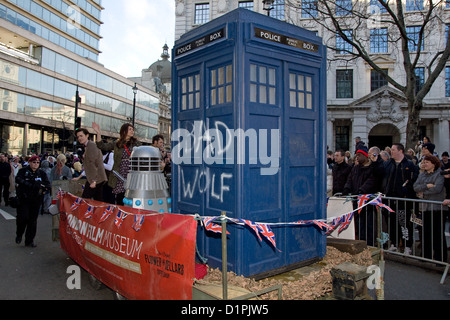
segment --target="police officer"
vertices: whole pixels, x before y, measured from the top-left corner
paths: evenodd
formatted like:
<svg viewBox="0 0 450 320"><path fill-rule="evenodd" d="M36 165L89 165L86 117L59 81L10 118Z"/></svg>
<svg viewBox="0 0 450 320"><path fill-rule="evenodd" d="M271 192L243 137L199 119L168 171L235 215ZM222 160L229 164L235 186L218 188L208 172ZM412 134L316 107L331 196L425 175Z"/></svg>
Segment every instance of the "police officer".
<svg viewBox="0 0 450 320"><path fill-rule="evenodd" d="M29 160L29 166L26 167L19 170L15 180L17 188L16 194L18 198L17 217L16 243L21 244L23 234L25 233L25 246L36 247L34 240L36 234L37 224L37 220L40 208L42 204L44 193L50 191L51 185L45 172L39 168L40 164L40 158L37 156L32 156Z"/></svg>

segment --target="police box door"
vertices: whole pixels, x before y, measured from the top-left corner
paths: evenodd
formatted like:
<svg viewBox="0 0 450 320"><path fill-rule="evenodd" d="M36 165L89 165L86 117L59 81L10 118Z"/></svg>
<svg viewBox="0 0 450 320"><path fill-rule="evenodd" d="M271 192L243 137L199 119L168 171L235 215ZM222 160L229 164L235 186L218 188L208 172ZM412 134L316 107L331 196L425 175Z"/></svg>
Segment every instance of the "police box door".
<svg viewBox="0 0 450 320"><path fill-rule="evenodd" d="M325 165L326 139L326 131L325 78L321 79L321 63L313 60L302 59L301 63L286 62L284 78L285 82L284 127L285 125L284 158L286 168L285 175L285 219L290 222L326 218L326 170ZM289 254L287 258L289 264L325 256L326 250L326 237L315 227L304 228L286 228L286 249Z"/></svg>
<svg viewBox="0 0 450 320"><path fill-rule="evenodd" d="M247 93L249 126L258 129L280 129L280 170L276 175L262 176L258 174L258 168L251 165L245 173L249 188L246 193L245 211L249 220L271 223L281 223L324 218L324 199L326 195L324 183L325 178L322 164L324 157L324 133L320 122L324 111L320 107L322 94L320 85L320 64L308 60L305 64L276 60L271 57L266 59L260 55L250 55L246 68L250 79ZM258 246L251 252L246 252L246 258L250 264L249 274L257 274L264 264L270 263L274 269L300 263L323 256L325 251L324 238L315 227L281 226L273 225L272 229L275 235L277 249L268 250L266 245ZM243 236L247 244L252 235ZM273 146L268 145L268 150L273 150Z"/></svg>

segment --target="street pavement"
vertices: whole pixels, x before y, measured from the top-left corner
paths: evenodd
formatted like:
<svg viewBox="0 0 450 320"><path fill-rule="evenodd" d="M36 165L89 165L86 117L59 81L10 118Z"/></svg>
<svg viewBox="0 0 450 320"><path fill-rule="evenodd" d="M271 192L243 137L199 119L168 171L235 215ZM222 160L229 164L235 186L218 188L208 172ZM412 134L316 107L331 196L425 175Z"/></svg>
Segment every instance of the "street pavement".
<svg viewBox="0 0 450 320"><path fill-rule="evenodd" d="M0 300L113 300L114 296L112 291L107 288L100 290L95 290L89 283L88 273L83 270L81 272L81 290L71 290L67 288L66 282L73 272L67 273L69 267L75 264L60 247L58 242L52 242L52 219L50 215L39 216L37 234L35 241L37 248L25 247L23 243L18 246L15 241L16 220L6 220L1 211L0 213ZM8 207L0 206L0 210L6 212L15 217L15 209Z"/></svg>
<svg viewBox="0 0 450 320"><path fill-rule="evenodd" d="M37 235L35 241L38 247L34 248L25 247L22 242L20 246L14 242L16 225L14 208L0 206L0 300L114 300L113 291L108 288L97 290L90 285L88 273L81 269L81 289L70 290L67 286L67 280L73 274L67 272L70 266L76 265L59 246L59 242L52 242L52 219L50 215L39 216ZM385 281L385 300L450 300L450 273L446 278L444 284L440 284L442 271L431 270L421 267L410 265L396 261L386 260Z"/></svg>

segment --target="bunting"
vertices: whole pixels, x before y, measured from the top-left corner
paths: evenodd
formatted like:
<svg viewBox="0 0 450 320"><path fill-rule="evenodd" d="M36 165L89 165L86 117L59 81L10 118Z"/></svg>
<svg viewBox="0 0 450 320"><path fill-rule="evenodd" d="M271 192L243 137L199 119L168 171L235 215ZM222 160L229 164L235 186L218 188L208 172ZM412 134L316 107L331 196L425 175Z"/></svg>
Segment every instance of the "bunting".
<svg viewBox="0 0 450 320"><path fill-rule="evenodd" d="M69 210L74 211L82 204L83 199L81 198L77 198L74 202Z"/></svg>
<svg viewBox="0 0 450 320"><path fill-rule="evenodd" d="M115 221L115 225L119 228L120 228L124 220L127 216L127 214L121 210L120 209L116 217Z"/></svg>
<svg viewBox="0 0 450 320"><path fill-rule="evenodd" d="M381 194L376 195L372 194L366 194L357 196L358 208L351 212L346 213L328 220L321 219L311 220L303 220L287 223L267 223L255 222L245 219L237 219L226 217L224 218L233 223L245 226L252 230L260 242L264 239L268 241L272 247L281 252L276 245L275 235L270 226L278 225L317 226L324 234L329 234L337 229L339 233L347 229L353 219L355 212L361 213L362 208L368 205L374 205L387 210L392 213L396 212L388 206L382 203ZM136 232L140 231L146 216L160 214L162 213L140 214L132 214L120 208L115 218L115 225L120 228L125 218L129 215L134 215L134 222L132 227ZM200 217L205 230L218 234L222 234L222 226L214 222L224 217ZM104 205L105 209L99 219L99 223L106 221L113 213L117 207L113 205ZM77 197L70 208L71 211L77 210L85 200ZM88 203L88 207L84 215L87 218L92 218L95 207ZM57 195L58 199L61 200L67 192L60 190ZM227 236L231 233L227 231Z"/></svg>
<svg viewBox="0 0 450 320"><path fill-rule="evenodd" d="M312 224L313 223L317 226L322 230L326 232L327 233L333 229L332 225L323 220L312 220Z"/></svg>
<svg viewBox="0 0 450 320"><path fill-rule="evenodd" d="M132 227L136 232L140 231L141 228L144 222L145 216L140 214L136 215L135 214L135 219L133 224Z"/></svg>
<svg viewBox="0 0 450 320"><path fill-rule="evenodd" d="M373 195L371 194L365 194L363 195L359 195L358 198L358 207L360 208L358 212L358 214L359 214L366 203Z"/></svg>
<svg viewBox="0 0 450 320"><path fill-rule="evenodd" d="M58 190L60 191L57 193L57 198L60 202L64 196L66 193L66 192L62 190Z"/></svg>
<svg viewBox="0 0 450 320"><path fill-rule="evenodd" d="M108 206L105 210L100 218L99 223L102 223L106 221L113 212L115 208L114 206Z"/></svg>
<svg viewBox="0 0 450 320"><path fill-rule="evenodd" d="M212 222L220 218L216 217L207 217L202 219L203 220L203 224L205 228L205 230L220 234L221 232L222 234L222 227L219 225ZM230 234L227 230L227 234L229 235Z"/></svg>
<svg viewBox="0 0 450 320"><path fill-rule="evenodd" d="M256 235L261 243L262 239L260 235L260 228L258 223L255 223L249 220L241 219L238 220L241 221L241 222L252 230L253 230Z"/></svg>
<svg viewBox="0 0 450 320"><path fill-rule="evenodd" d="M275 235L269 225L267 224L260 223L259 225L258 223L258 228L260 228L260 232L263 237L276 249L280 252L282 252L276 247L275 236Z"/></svg>
<svg viewBox="0 0 450 320"><path fill-rule="evenodd" d="M375 198L370 204L375 205L379 207L387 209L389 212L394 213L395 211L385 204L383 204L381 200L381 196L379 196Z"/></svg>
<svg viewBox="0 0 450 320"><path fill-rule="evenodd" d="M88 219L92 218L94 210L94 207L90 205L89 205L84 215L85 218Z"/></svg>

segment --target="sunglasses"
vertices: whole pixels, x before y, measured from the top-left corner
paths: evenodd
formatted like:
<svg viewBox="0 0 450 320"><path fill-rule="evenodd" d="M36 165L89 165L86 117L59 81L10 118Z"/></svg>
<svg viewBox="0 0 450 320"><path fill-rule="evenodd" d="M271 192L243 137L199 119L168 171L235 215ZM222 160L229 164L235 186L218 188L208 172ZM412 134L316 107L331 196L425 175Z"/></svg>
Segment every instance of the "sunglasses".
<svg viewBox="0 0 450 320"><path fill-rule="evenodd" d="M39 161L34 161L30 163L38 164L41 162Z"/></svg>

